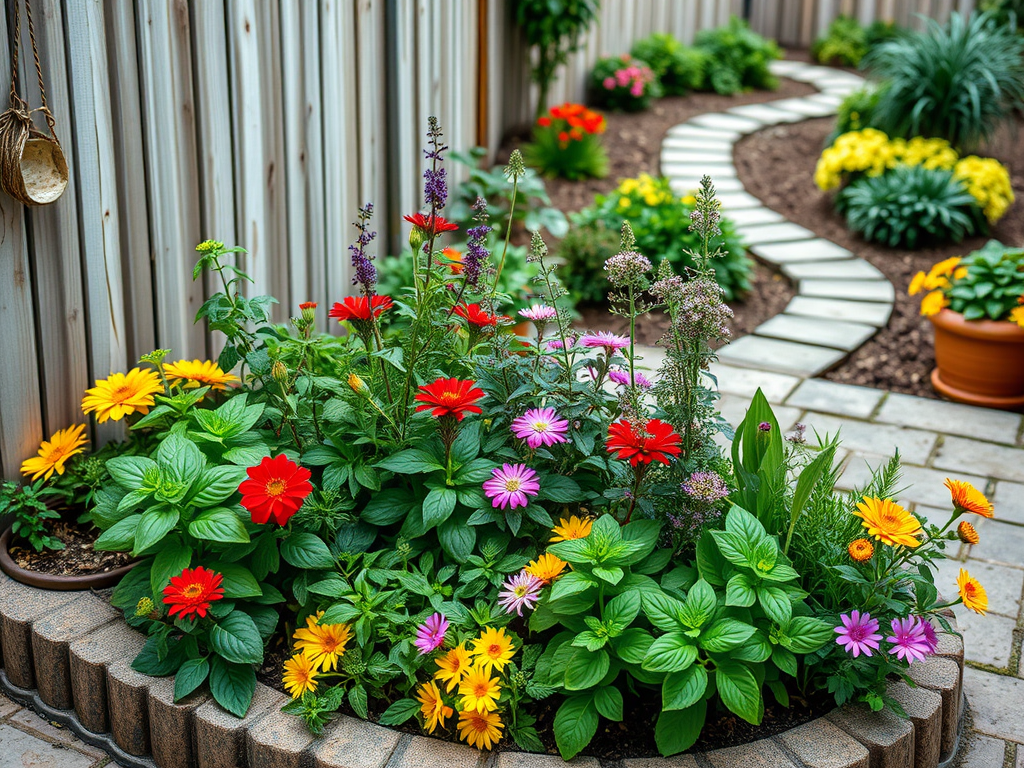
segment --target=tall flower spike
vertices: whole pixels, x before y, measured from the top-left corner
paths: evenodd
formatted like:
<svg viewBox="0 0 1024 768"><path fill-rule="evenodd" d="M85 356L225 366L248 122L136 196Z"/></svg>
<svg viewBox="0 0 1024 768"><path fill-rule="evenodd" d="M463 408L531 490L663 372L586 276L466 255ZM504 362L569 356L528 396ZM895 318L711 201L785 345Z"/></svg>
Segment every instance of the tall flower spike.
<svg viewBox="0 0 1024 768"><path fill-rule="evenodd" d="M624 220L621 230L620 251L629 251L633 249L636 243L636 239L630 224L627 220Z"/></svg>
<svg viewBox="0 0 1024 768"><path fill-rule="evenodd" d="M429 166L424 172L423 177L425 181L424 190L425 203L435 215L445 207L448 194L446 176L446 170L440 165L443 160L443 154L448 148L442 141L443 134L438 119L431 115L428 119L428 137L429 149L424 150L425 158L431 162Z"/></svg>
<svg viewBox="0 0 1024 768"><path fill-rule="evenodd" d="M508 163L504 169L504 173L507 179L511 181L516 181L526 175L526 169L522 154L519 149L514 149L510 155Z"/></svg>
<svg viewBox="0 0 1024 768"><path fill-rule="evenodd" d="M373 203L368 203L363 207L359 209L358 221L353 224L359 231L356 243L349 246L355 274L353 278L353 284L359 284L364 295L370 296L375 293L377 281L377 271L372 261L372 257L366 253L366 248L376 235L376 231L370 231L369 226L373 211Z"/></svg>
<svg viewBox="0 0 1024 768"><path fill-rule="evenodd" d="M467 252L463 260L463 275L465 284L475 290L479 290L480 279L490 256L490 252L485 245L487 237L491 231L491 227L488 222L487 201L482 197L478 197L473 205L475 226L467 230Z"/></svg>

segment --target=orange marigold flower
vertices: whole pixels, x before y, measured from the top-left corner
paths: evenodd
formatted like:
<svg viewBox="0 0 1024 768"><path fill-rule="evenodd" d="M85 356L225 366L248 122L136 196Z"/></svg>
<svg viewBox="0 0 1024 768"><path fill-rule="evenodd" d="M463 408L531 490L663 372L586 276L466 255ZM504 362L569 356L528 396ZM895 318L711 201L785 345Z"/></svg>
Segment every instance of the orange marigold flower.
<svg viewBox="0 0 1024 768"><path fill-rule="evenodd" d="M565 518L560 519L559 523L552 528L552 533L556 534L550 538L549 542L555 542L586 538L590 534L593 521L589 518L581 518L573 514L567 521Z"/></svg>
<svg viewBox="0 0 1024 768"><path fill-rule="evenodd" d="M949 479L947 478L944 485L949 489L955 510L959 513L967 511L990 519L994 516L993 507L983 493L978 490L969 482Z"/></svg>
<svg viewBox="0 0 1024 768"><path fill-rule="evenodd" d="M441 694L436 684L432 681L420 685L416 698L421 704L420 712L424 720L424 727L427 733L433 733L439 724L443 729L445 725L445 720L453 714L453 709L445 704Z"/></svg>
<svg viewBox="0 0 1024 768"><path fill-rule="evenodd" d="M864 496L863 502L858 504L853 514L862 519L862 524L867 530L869 534L886 545L895 546L917 547L920 543L918 537L924 533L919 521L908 511L890 499L882 499Z"/></svg>
<svg viewBox="0 0 1024 768"><path fill-rule="evenodd" d="M973 525L967 521L961 521L958 526L957 531L958 538L963 542L971 545L975 545L979 543L980 537Z"/></svg>
<svg viewBox="0 0 1024 768"><path fill-rule="evenodd" d="M957 580L959 594L965 607L981 615L985 614L988 609L988 600L986 591L982 585L964 569L960 568Z"/></svg>
<svg viewBox="0 0 1024 768"><path fill-rule="evenodd" d="M65 464L70 458L84 450L83 446L89 441L83 433L86 425L76 425L59 431L53 434L48 441L42 441L36 456L29 458L23 462L20 469L21 473L27 475L31 474L33 481L42 476L48 481L55 471L59 475L64 474Z"/></svg>
<svg viewBox="0 0 1024 768"><path fill-rule="evenodd" d="M488 750L501 739L501 732L503 727L500 716L497 712L485 712L481 713L474 710L460 711L458 726L460 738L465 741L471 746L484 750Z"/></svg>
<svg viewBox="0 0 1024 768"><path fill-rule="evenodd" d="M860 538L850 543L848 547L848 552L851 558L857 562L863 562L871 558L874 552L874 547L868 539Z"/></svg>
<svg viewBox="0 0 1024 768"><path fill-rule="evenodd" d="M566 567L567 563L551 553L544 553L537 558L537 560L531 561L525 569L528 573L546 584L550 584L560 576Z"/></svg>
<svg viewBox="0 0 1024 768"><path fill-rule="evenodd" d="M304 654L298 653L284 663L282 681L285 688L294 699L298 699L306 692L315 692L317 685L317 677L318 670L314 663Z"/></svg>

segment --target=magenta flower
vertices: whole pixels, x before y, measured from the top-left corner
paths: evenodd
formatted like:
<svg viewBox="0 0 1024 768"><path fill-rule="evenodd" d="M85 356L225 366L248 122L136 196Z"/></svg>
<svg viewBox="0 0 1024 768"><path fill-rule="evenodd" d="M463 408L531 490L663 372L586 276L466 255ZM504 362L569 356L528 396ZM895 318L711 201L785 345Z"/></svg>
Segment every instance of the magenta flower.
<svg viewBox="0 0 1024 768"><path fill-rule="evenodd" d="M929 647L929 655L934 654L938 648L938 638L934 627L930 621L923 617L918 617L924 638Z"/></svg>
<svg viewBox="0 0 1024 768"><path fill-rule="evenodd" d="M616 86L616 82L614 77L608 76L603 81L603 87L607 90L613 90Z"/></svg>
<svg viewBox="0 0 1024 768"><path fill-rule="evenodd" d="M524 570L504 582L503 589L499 594L498 604L505 608L507 613L516 612L518 616L522 616L522 611L524 607L532 610L539 599L541 590L544 584L541 580Z"/></svg>
<svg viewBox="0 0 1024 768"><path fill-rule="evenodd" d="M630 341L629 337L617 335L606 331L602 331L595 333L588 333L581 337L580 343L583 347L592 348L603 348L609 357L616 350L629 346Z"/></svg>
<svg viewBox="0 0 1024 768"><path fill-rule="evenodd" d="M877 650L882 637L877 631L879 627L878 621L874 619L867 613L861 614L858 610L854 610L849 614L843 614L839 617L843 625L834 629L839 636L835 641L856 658L863 652L867 656L872 656L871 649Z"/></svg>
<svg viewBox="0 0 1024 768"><path fill-rule="evenodd" d="M430 653L438 648L443 644L449 623L445 616L439 613L434 613L422 624L417 629L414 644L422 655Z"/></svg>
<svg viewBox="0 0 1024 768"><path fill-rule="evenodd" d="M534 321L546 321L554 319L557 315L557 310L553 307L542 304L534 304L526 309L520 310L518 314L524 318Z"/></svg>
<svg viewBox="0 0 1024 768"><path fill-rule="evenodd" d="M893 619L891 623L893 634L885 639L894 646L888 650L890 654L895 654L898 659L907 661L908 665L912 664L914 660L924 660L931 652L921 621L916 616L909 616L903 619Z"/></svg>
<svg viewBox="0 0 1024 768"><path fill-rule="evenodd" d="M563 349L563 343L561 339L551 339L546 342L546 347L548 351L555 351ZM576 344L576 337L570 334L566 337L566 341L570 349Z"/></svg>
<svg viewBox="0 0 1024 768"><path fill-rule="evenodd" d="M526 507L529 502L528 496L536 496L540 488L535 471L523 464L510 465L506 463L500 468L492 469L492 478L484 482L482 487L487 498L492 499L492 507L505 509L510 506L514 509L518 507Z"/></svg>
<svg viewBox="0 0 1024 768"><path fill-rule="evenodd" d="M608 371L608 375L609 379L619 385L626 386L630 386L630 377L628 372L621 369L615 368ZM635 383L641 389L648 389L652 386L652 382L645 377L641 372L634 372Z"/></svg>
<svg viewBox="0 0 1024 768"><path fill-rule="evenodd" d="M513 420L511 424L511 429L514 436L525 440L530 449L535 449L542 445L549 447L557 443L567 443L568 421L559 417L554 408L529 409L521 416Z"/></svg>

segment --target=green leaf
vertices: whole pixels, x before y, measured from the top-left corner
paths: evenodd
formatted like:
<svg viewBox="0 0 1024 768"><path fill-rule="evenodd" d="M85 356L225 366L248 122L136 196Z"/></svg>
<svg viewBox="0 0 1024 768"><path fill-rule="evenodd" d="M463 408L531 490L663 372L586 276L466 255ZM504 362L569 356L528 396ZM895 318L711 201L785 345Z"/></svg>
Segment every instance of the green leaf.
<svg viewBox="0 0 1024 768"><path fill-rule="evenodd" d="M541 487L537 498L559 503L570 503L579 501L583 499L583 494L578 484L572 478L554 474L546 474L541 479Z"/></svg>
<svg viewBox="0 0 1024 768"><path fill-rule="evenodd" d="M375 465L379 468L388 470L400 475L408 474L427 473L445 469L430 452L419 449L407 449L391 456L385 460Z"/></svg>
<svg viewBox="0 0 1024 768"><path fill-rule="evenodd" d="M729 580L727 584L726 595L726 606L745 607L753 606L757 599L757 594L754 590L750 576L744 573L736 573Z"/></svg>
<svg viewBox="0 0 1024 768"><path fill-rule="evenodd" d="M206 467L195 482L191 491L185 500L198 508L210 507L221 503L238 491L238 487L246 477L246 468L230 465Z"/></svg>
<svg viewBox="0 0 1024 768"><path fill-rule="evenodd" d="M119 521L102 533L93 544L94 549L102 551L130 551L133 547L137 528L142 516L136 513Z"/></svg>
<svg viewBox="0 0 1024 768"><path fill-rule="evenodd" d="M796 676L798 669L796 656L790 651L779 645L772 646L771 658L774 664L782 671L792 676Z"/></svg>
<svg viewBox="0 0 1024 768"><path fill-rule="evenodd" d="M797 523L809 499L814 488L825 474L832 466L836 447L834 443L825 447L814 460L807 464L801 472L795 487L790 516L790 520L783 552L788 553L791 540Z"/></svg>
<svg viewBox="0 0 1024 768"><path fill-rule="evenodd" d="M357 684L348 690L348 700L353 710L358 716L364 720L368 718L368 698L366 688L361 684Z"/></svg>
<svg viewBox="0 0 1024 768"><path fill-rule="evenodd" d="M612 640L612 646L617 656L623 661L630 664L641 664L648 650L653 642L653 638L646 630L639 628L632 628L626 630L623 634Z"/></svg>
<svg viewBox="0 0 1024 768"><path fill-rule="evenodd" d="M449 519L437 529L439 541L444 551L459 563L464 563L472 553L476 542L477 532L476 528L467 524L468 518L461 514Z"/></svg>
<svg viewBox="0 0 1024 768"><path fill-rule="evenodd" d="M812 617L798 616L793 618L785 629L780 641L785 648L797 654L805 654L814 652L823 646L834 634L833 628L823 621Z"/></svg>
<svg viewBox="0 0 1024 768"><path fill-rule="evenodd" d="M782 588L770 585L760 585L757 590L758 599L767 616L773 621L781 626L787 625L792 615L792 602L787 592Z"/></svg>
<svg viewBox="0 0 1024 768"><path fill-rule="evenodd" d="M189 525L189 533L197 539L214 542L225 543L248 543L250 539L243 523L237 514L225 507L216 507L202 511Z"/></svg>
<svg viewBox="0 0 1024 768"><path fill-rule="evenodd" d="M789 565L783 562L777 562L769 571L759 571L759 575L765 580L777 582L785 582L792 581L799 578L799 574Z"/></svg>
<svg viewBox="0 0 1024 768"><path fill-rule="evenodd" d="M156 461L160 465L161 481L158 497L168 502L177 502L183 498L192 484L202 472L206 463L202 453L194 442L172 431L161 443L156 452Z"/></svg>
<svg viewBox="0 0 1024 768"><path fill-rule="evenodd" d="M707 700L701 700L687 709L663 711L658 718L655 733L655 740L660 753L666 757L683 752L693 746L696 742L705 723Z"/></svg>
<svg viewBox="0 0 1024 768"><path fill-rule="evenodd" d="M623 569L616 566L608 567L594 566L592 570L593 575L599 579L614 586L620 582L624 575Z"/></svg>
<svg viewBox="0 0 1024 768"><path fill-rule="evenodd" d="M712 530L710 532L722 555L731 563L738 566L754 568L756 564L754 557L754 549L751 543L740 535L729 531Z"/></svg>
<svg viewBox="0 0 1024 768"><path fill-rule="evenodd" d="M255 691L256 677L253 668L248 664L234 664L216 656L211 658L210 663L209 685L212 696L219 705L239 718L244 717L250 705Z"/></svg>
<svg viewBox="0 0 1024 768"><path fill-rule="evenodd" d="M250 570L240 564L221 561L215 561L205 564L208 569L222 574L223 578L222 584L225 598L232 599L258 597L262 595L262 588Z"/></svg>
<svg viewBox="0 0 1024 768"><path fill-rule="evenodd" d="M704 650L713 653L721 653L735 648L749 639L755 631L755 627L735 619L726 617L715 622L702 633L699 639L699 643Z"/></svg>
<svg viewBox="0 0 1024 768"><path fill-rule="evenodd" d="M655 672L679 672L690 666L697 659L697 649L689 638L681 632L675 631L656 638L648 650L641 665L644 670Z"/></svg>
<svg viewBox="0 0 1024 768"><path fill-rule="evenodd" d="M417 504L412 492L405 489L386 489L373 495L364 508L360 516L363 521L380 526L391 525L405 518Z"/></svg>
<svg viewBox="0 0 1024 768"><path fill-rule="evenodd" d="M129 491L141 489L145 486L144 479L147 472L153 473L158 469L156 462L145 456L119 456L108 460L105 466L112 479L124 489Z"/></svg>
<svg viewBox="0 0 1024 768"><path fill-rule="evenodd" d="M597 582L590 576L579 571L573 571L560 578L553 584L549 598L549 602L555 602L569 596L580 593L593 586L596 586Z"/></svg>
<svg viewBox="0 0 1024 768"><path fill-rule="evenodd" d="M210 671L210 664L205 658L187 659L179 668L175 676L174 691L174 698L175 702L184 698L197 689L206 679Z"/></svg>
<svg viewBox="0 0 1024 768"><path fill-rule="evenodd" d="M326 543L313 533L305 532L294 532L281 541L280 554L286 562L298 568L323 570L334 569L335 562Z"/></svg>
<svg viewBox="0 0 1024 768"><path fill-rule="evenodd" d="M176 537L168 540L159 552L155 555L150 573L150 584L153 595L159 595L167 584L172 576L177 576L190 565L193 552L191 548L183 544Z"/></svg>
<svg viewBox="0 0 1024 768"><path fill-rule="evenodd" d="M598 689L595 693L594 700L595 707L600 715L610 720L617 722L621 722L623 718L623 698L621 693L618 688L613 685L609 685Z"/></svg>
<svg viewBox="0 0 1024 768"><path fill-rule="evenodd" d="M650 622L656 627L665 631L671 631L680 629L682 625L680 619L683 609L683 603L663 593L645 591L642 595L642 603L644 612Z"/></svg>
<svg viewBox="0 0 1024 768"><path fill-rule="evenodd" d="M574 691L583 690L597 685L608 672L610 665L610 659L606 650L590 651L584 648L577 648L571 656L565 671L565 686L567 690Z"/></svg>
<svg viewBox="0 0 1024 768"><path fill-rule="evenodd" d="M168 505L157 505L143 513L136 529L132 554L137 556L164 538L177 524L179 517L178 510Z"/></svg>
<svg viewBox="0 0 1024 768"><path fill-rule="evenodd" d="M257 627L250 616L236 609L211 627L208 634L210 647L226 660L238 664L257 664L263 662L263 643Z"/></svg>
<svg viewBox="0 0 1024 768"><path fill-rule="evenodd" d="M759 725L762 716L760 688L750 668L743 664L731 661L724 661L717 665L716 674L716 686L723 703L738 716L754 725Z"/></svg>
<svg viewBox="0 0 1024 768"><path fill-rule="evenodd" d="M557 747L564 760L569 760L574 757L589 744L596 732L599 722L599 716L591 695L568 697L558 709L553 722L553 729Z"/></svg>
<svg viewBox="0 0 1024 768"><path fill-rule="evenodd" d="M451 515L455 509L457 501L457 495L455 490L448 488L433 488L426 496L423 501L423 520L425 527L429 529L444 523Z"/></svg>
<svg viewBox="0 0 1024 768"><path fill-rule="evenodd" d="M407 721L415 715L420 709L420 703L414 699L407 698L397 700L386 709L379 719L379 724L387 726L394 726L399 725Z"/></svg>
<svg viewBox="0 0 1024 768"><path fill-rule="evenodd" d="M668 674L665 678L662 689L662 709L667 711L687 709L695 704L703 698L707 687L708 676L704 666L694 664L682 671Z"/></svg>
<svg viewBox="0 0 1024 768"><path fill-rule="evenodd" d="M604 622L609 623L614 623L624 628L629 626L640 612L642 599L638 591L629 591L621 594L609 601L604 610Z"/></svg>
<svg viewBox="0 0 1024 768"><path fill-rule="evenodd" d="M696 629L703 626L714 614L717 607L717 597L713 587L703 579L699 579L688 592L680 619L687 627Z"/></svg>
<svg viewBox="0 0 1024 768"><path fill-rule="evenodd" d="M632 565L640 562L649 556L657 545L662 527L660 522L653 520L636 520L622 527L621 532L622 540L630 542L633 547L629 555L617 559L616 562L621 565Z"/></svg>

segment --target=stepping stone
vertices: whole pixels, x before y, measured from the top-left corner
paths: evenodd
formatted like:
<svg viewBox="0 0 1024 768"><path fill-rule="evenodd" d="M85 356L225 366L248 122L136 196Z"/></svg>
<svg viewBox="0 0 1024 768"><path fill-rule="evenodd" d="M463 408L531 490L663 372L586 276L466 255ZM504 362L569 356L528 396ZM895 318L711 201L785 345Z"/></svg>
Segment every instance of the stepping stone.
<svg viewBox="0 0 1024 768"><path fill-rule="evenodd" d="M717 198L720 202L723 213L728 217L731 211L743 209L758 208L762 208L765 204L758 198L745 191L737 191L735 192L726 192L717 194Z"/></svg>
<svg viewBox="0 0 1024 768"><path fill-rule="evenodd" d="M855 279L878 280L885 279L884 274L865 260L860 258L846 260L787 264L782 267L782 272L788 277L795 280L812 279Z"/></svg>
<svg viewBox="0 0 1024 768"><path fill-rule="evenodd" d="M815 97L785 99L771 103L779 108L799 113L809 118L825 117L835 114L835 108L830 107L823 103L809 100Z"/></svg>
<svg viewBox="0 0 1024 768"><path fill-rule="evenodd" d="M885 302L891 304L895 297L894 286L887 280L849 280L809 279L800 281L799 292L802 296L862 301Z"/></svg>
<svg viewBox="0 0 1024 768"><path fill-rule="evenodd" d="M674 126L667 131L667 137L684 138L703 140L734 142L743 135L739 132L732 129L726 130L701 127L690 122Z"/></svg>
<svg viewBox="0 0 1024 768"><path fill-rule="evenodd" d="M879 330L873 326L818 318L811 318L780 314L770 319L756 328L754 332L757 335L833 348L849 352L858 348Z"/></svg>
<svg viewBox="0 0 1024 768"><path fill-rule="evenodd" d="M727 218L735 225L739 227L762 224L771 224L785 222L785 218L780 214L766 207L759 208L741 209L727 214Z"/></svg>
<svg viewBox="0 0 1024 768"><path fill-rule="evenodd" d="M751 249L755 255L773 264L780 265L798 262L812 262L837 260L853 258L854 254L848 250L830 241L820 238L812 240L802 241L794 243L773 243L756 246Z"/></svg>
<svg viewBox="0 0 1024 768"><path fill-rule="evenodd" d="M813 377L834 366L847 356L844 352L828 348L768 338L748 334L718 351L718 357L722 362L732 365L794 374L806 377Z"/></svg>
<svg viewBox="0 0 1024 768"><path fill-rule="evenodd" d="M736 173L735 167L731 161L725 162L716 162L698 158L695 162L673 162L662 165L662 174L673 177L700 177L704 175L735 177Z"/></svg>
<svg viewBox="0 0 1024 768"><path fill-rule="evenodd" d="M693 194L701 185L701 176L669 176L670 185L673 191L680 195ZM742 192L744 188L741 182L735 178L720 178L711 173L713 185L720 192Z"/></svg>
<svg viewBox="0 0 1024 768"><path fill-rule="evenodd" d="M749 104L728 109L726 113L756 120L766 126L786 122L793 122L803 119L800 115L783 110L776 109L767 104Z"/></svg>
<svg viewBox="0 0 1024 768"><path fill-rule="evenodd" d="M783 76L788 77L793 73L802 71L807 69L811 66L803 62L787 60L776 60L769 62L768 66L771 73L777 76Z"/></svg>
<svg viewBox="0 0 1024 768"><path fill-rule="evenodd" d="M843 96L832 93L820 93L807 97L808 101L828 107L837 110L844 100L845 93Z"/></svg>
<svg viewBox="0 0 1024 768"><path fill-rule="evenodd" d="M863 88L865 84L864 80L857 78L836 78L825 78L814 81L814 86L823 91L832 90L837 91L843 91L848 93Z"/></svg>
<svg viewBox="0 0 1024 768"><path fill-rule="evenodd" d="M807 317L846 321L871 325L879 328L886 325L892 310L892 304L816 298L799 295L793 298L785 310L785 314Z"/></svg>
<svg viewBox="0 0 1024 768"><path fill-rule="evenodd" d="M763 127L759 121L721 113L710 113L700 115L690 120L689 124L716 130L726 130L738 132L742 134L754 132Z"/></svg>
<svg viewBox="0 0 1024 768"><path fill-rule="evenodd" d="M844 384L818 379L805 379L785 401L789 405L807 410L853 417L859 419L868 419L886 393L882 390L866 387ZM809 427L816 428L822 434L828 432L833 435L843 423L827 419L824 420L828 427L824 428L813 422L809 413L807 421ZM918 444L923 444L922 461L927 459L935 440L934 434L930 439L918 440ZM866 425L870 429L879 429L876 425ZM869 438L866 443L870 446L873 441Z"/></svg>
<svg viewBox="0 0 1024 768"><path fill-rule="evenodd" d="M738 233L748 245L775 243L785 243L815 238L815 233L805 228L790 222L783 222L766 225L752 225L739 228Z"/></svg>
<svg viewBox="0 0 1024 768"><path fill-rule="evenodd" d="M669 164L704 164L709 163L732 166L732 153L731 148L722 150L712 149L691 149L687 150L677 149L662 149L660 158L662 165Z"/></svg>
<svg viewBox="0 0 1024 768"><path fill-rule="evenodd" d="M812 83L819 79L834 77L837 70L825 67L810 65L801 70L794 72L786 76L801 82Z"/></svg>
<svg viewBox="0 0 1024 768"><path fill-rule="evenodd" d="M662 155L671 150L718 152L732 154L733 146L732 142L688 137L683 138L667 136L662 142Z"/></svg>

